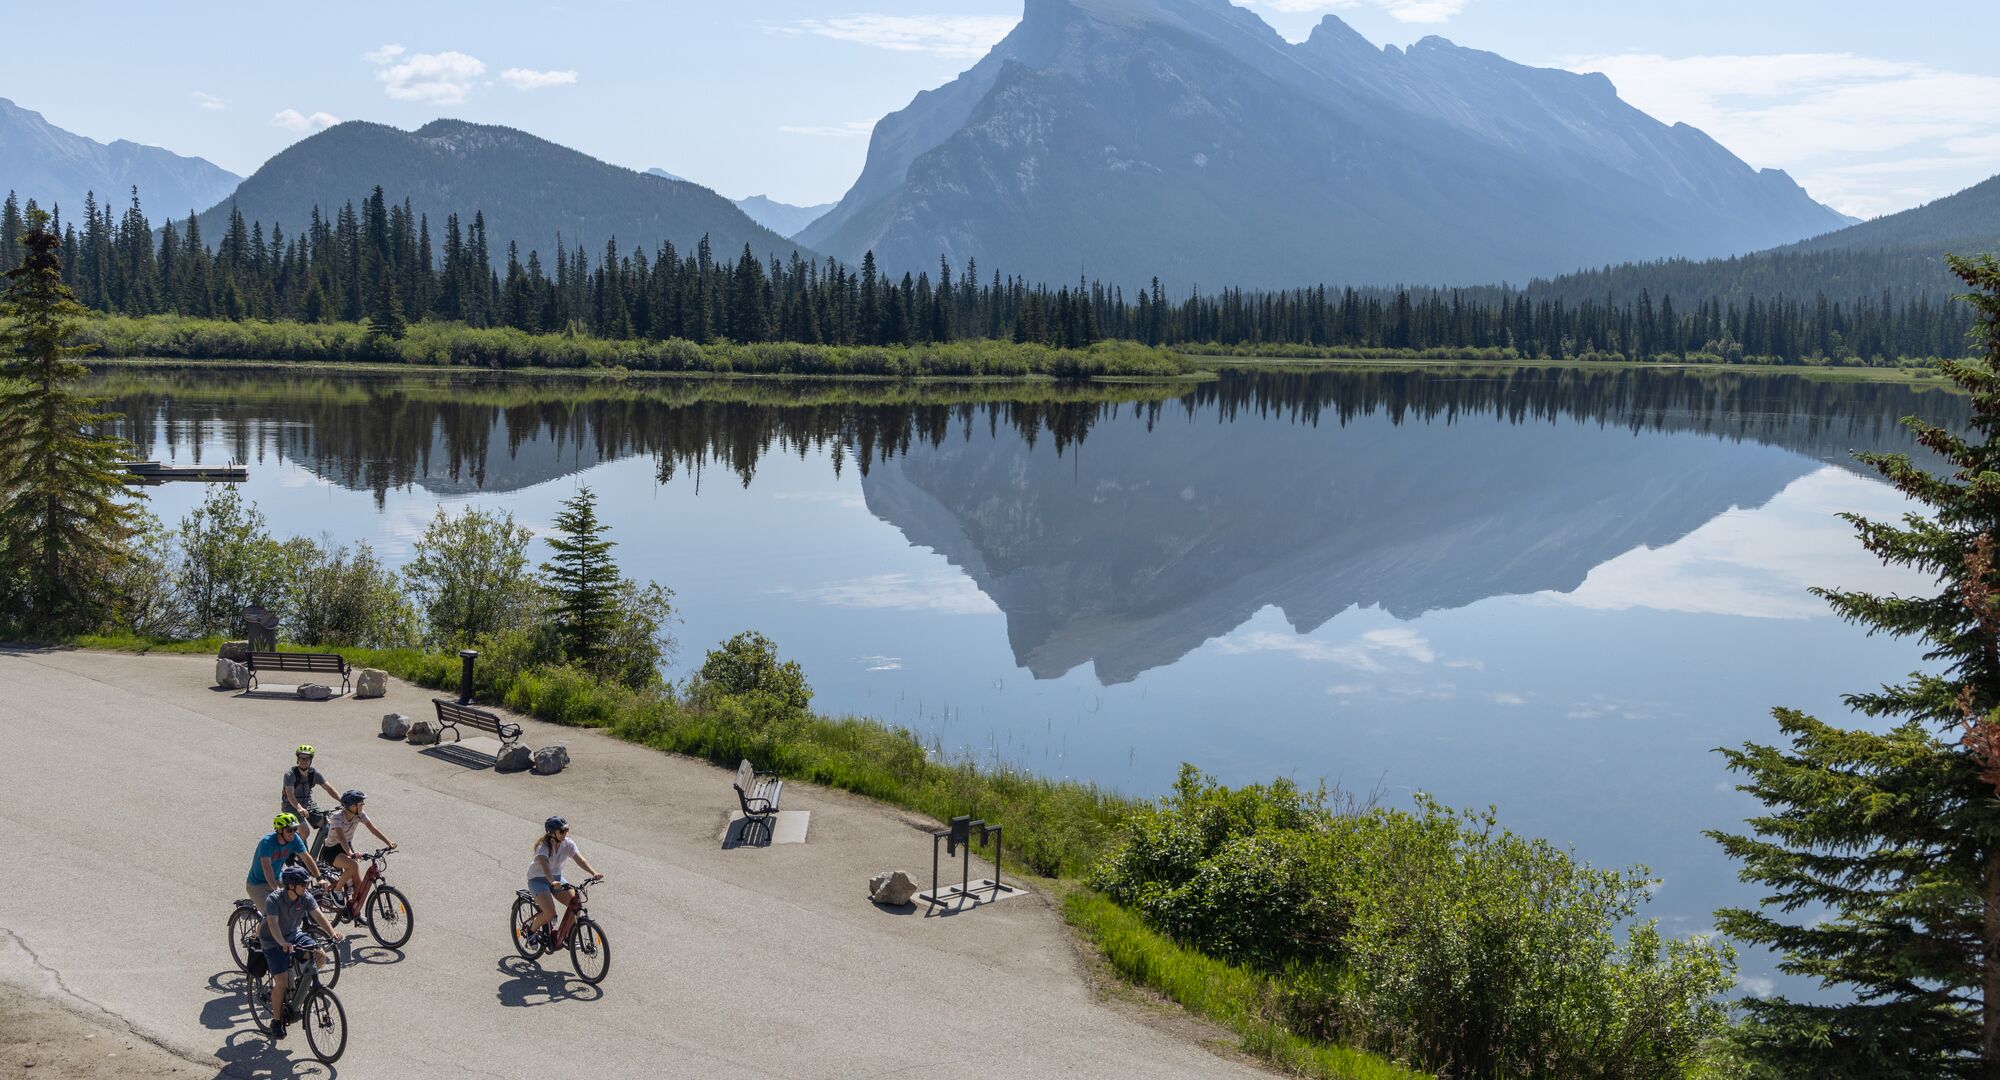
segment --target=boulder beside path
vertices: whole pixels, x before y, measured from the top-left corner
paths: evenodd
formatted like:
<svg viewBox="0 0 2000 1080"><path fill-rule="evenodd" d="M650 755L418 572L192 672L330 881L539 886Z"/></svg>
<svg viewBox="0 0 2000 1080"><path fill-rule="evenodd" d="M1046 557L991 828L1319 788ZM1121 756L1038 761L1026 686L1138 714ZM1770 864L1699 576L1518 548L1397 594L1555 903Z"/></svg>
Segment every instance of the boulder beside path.
<svg viewBox="0 0 2000 1080"><path fill-rule="evenodd" d="M250 653L250 643L246 640L224 641L219 649L218 656L241 664L247 664Z"/></svg>
<svg viewBox="0 0 2000 1080"><path fill-rule="evenodd" d="M239 690L248 687L249 671L244 663L225 657L218 657L215 670L215 684L220 687Z"/></svg>
<svg viewBox="0 0 2000 1080"><path fill-rule="evenodd" d="M891 907L901 906L909 903L918 890L916 883L903 870L881 872L870 879L869 886L870 899L876 904Z"/></svg>
<svg viewBox="0 0 2000 1080"><path fill-rule="evenodd" d="M434 744L439 741L439 730L435 721L423 719L409 721L406 737L408 743L415 745L425 745Z"/></svg>
<svg viewBox="0 0 2000 1080"><path fill-rule="evenodd" d="M517 772L526 771L534 766L534 758L532 753L526 746L514 745L503 750L496 758L494 768L500 772Z"/></svg>
<svg viewBox="0 0 2000 1080"><path fill-rule="evenodd" d="M387 690L387 674L383 669L363 668L357 674L354 683L354 696L358 699L368 699L386 696Z"/></svg>
<svg viewBox="0 0 2000 1080"><path fill-rule="evenodd" d="M540 775L549 775L561 772L569 763L570 759L565 746L559 744L541 748L533 752L533 773Z"/></svg>
<svg viewBox="0 0 2000 1080"><path fill-rule="evenodd" d="M404 739L409 733L412 723L411 719L399 713L389 713L382 716L381 732L384 737L400 740Z"/></svg>
<svg viewBox="0 0 2000 1080"><path fill-rule="evenodd" d="M298 684L295 692L299 698L311 701L328 701L334 696L332 688L324 684L310 683Z"/></svg>

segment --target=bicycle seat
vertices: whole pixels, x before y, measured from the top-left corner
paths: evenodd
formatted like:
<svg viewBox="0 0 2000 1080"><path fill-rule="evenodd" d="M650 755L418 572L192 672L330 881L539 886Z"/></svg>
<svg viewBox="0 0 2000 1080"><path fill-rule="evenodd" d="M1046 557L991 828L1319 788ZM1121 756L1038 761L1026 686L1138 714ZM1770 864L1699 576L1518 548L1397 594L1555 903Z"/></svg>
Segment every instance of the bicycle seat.
<svg viewBox="0 0 2000 1080"><path fill-rule="evenodd" d="M246 898L240 898L235 901L235 908L242 909L256 910L256 906Z"/></svg>
<svg viewBox="0 0 2000 1080"><path fill-rule="evenodd" d="M516 891L518 898L532 902L534 901L534 896L528 889L520 889ZM239 903L247 906L248 901L239 901Z"/></svg>

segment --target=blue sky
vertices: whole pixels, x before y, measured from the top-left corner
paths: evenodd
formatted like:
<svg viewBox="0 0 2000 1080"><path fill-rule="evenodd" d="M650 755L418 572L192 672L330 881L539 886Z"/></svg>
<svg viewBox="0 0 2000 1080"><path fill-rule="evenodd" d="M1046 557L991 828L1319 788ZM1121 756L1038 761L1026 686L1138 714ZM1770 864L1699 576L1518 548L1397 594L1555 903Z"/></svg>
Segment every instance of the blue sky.
<svg viewBox="0 0 2000 1080"><path fill-rule="evenodd" d="M264 2L191 5L70 0L51 38L63 47L11 50L0 72L0 94L68 129L103 140L124 137L198 155L245 175L278 150L333 120L366 119L411 128L442 115L512 125L635 169L658 165L735 197L761 192L797 204L837 199L860 170L872 122L965 69L1020 16L1019 0L673 0L667 3L353 2L315 9ZM1965 0L1904 4L1770 0L1259 0L1248 5L1288 37L1301 39L1324 14L1337 14L1378 44L1405 44L1434 33L1526 63L1607 72L1628 100L1661 118L1700 126L1754 165L1784 168L1822 200L1862 217L1905 208L2000 173L2000 71L1990 44L2000 36L2000 2Z"/></svg>

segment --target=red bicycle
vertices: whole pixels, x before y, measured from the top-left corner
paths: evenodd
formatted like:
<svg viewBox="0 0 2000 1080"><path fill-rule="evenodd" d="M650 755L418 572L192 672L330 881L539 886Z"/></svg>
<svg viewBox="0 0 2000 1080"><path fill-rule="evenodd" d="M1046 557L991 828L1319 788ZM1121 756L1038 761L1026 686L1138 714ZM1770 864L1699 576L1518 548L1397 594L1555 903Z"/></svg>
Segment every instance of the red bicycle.
<svg viewBox="0 0 2000 1080"><path fill-rule="evenodd" d="M544 955L567 947L578 976L591 986L600 983L608 973L610 952L607 938L599 924L589 916L587 888L603 881L602 875L568 886L576 890L578 903L567 909L558 925L533 932L527 929L539 910L532 894L526 889L518 890L510 922L510 937L518 954L531 962Z"/></svg>
<svg viewBox="0 0 2000 1080"><path fill-rule="evenodd" d="M350 897L335 888L340 873L329 861L322 864L327 874L324 887L317 892L320 907L330 921L337 925L344 921L365 924L373 937L384 949L399 949L409 941L414 929L412 912L406 896L386 882L387 855L394 849L385 848L366 854L356 854L351 857L369 866Z"/></svg>

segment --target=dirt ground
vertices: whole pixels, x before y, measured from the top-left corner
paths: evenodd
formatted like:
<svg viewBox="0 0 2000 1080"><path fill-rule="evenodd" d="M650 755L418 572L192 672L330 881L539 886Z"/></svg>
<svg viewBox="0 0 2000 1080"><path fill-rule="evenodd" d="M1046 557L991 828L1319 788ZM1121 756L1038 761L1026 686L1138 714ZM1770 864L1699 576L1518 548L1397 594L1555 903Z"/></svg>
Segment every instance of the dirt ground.
<svg viewBox="0 0 2000 1080"><path fill-rule="evenodd" d="M39 1080L77 1080L115 1076L125 1080L213 1075L213 1069L202 1069L117 1027L92 1021L20 987L0 982L0 1077Z"/></svg>

